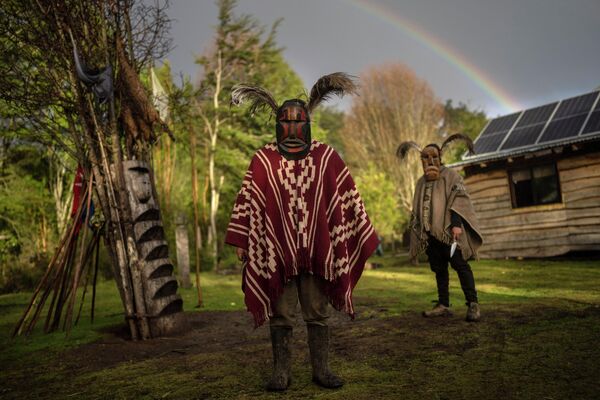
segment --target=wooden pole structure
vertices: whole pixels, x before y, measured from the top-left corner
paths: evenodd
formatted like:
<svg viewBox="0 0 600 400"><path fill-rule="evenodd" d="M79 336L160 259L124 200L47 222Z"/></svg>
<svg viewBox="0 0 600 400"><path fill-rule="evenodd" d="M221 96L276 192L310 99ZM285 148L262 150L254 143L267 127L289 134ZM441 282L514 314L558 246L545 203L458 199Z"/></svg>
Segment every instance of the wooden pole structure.
<svg viewBox="0 0 600 400"><path fill-rule="evenodd" d="M86 193L86 229L90 218L89 210L94 187L106 222L105 238L132 339L146 339L153 336L166 335L185 329L186 325L181 296L177 294L177 281L167 272L172 271L158 205L153 202L147 215L139 213L147 206L138 189L148 184L155 191L153 172L139 179L139 169L147 171L147 165L135 165L125 171L124 163L132 162L124 159L121 130L117 126L117 108L122 118L128 110L129 120L120 120L128 150L152 145L156 138L153 131L156 125L171 134L148 99L137 70L127 3L114 5L111 1L91 2L89 8L81 9L68 3L52 1L42 11L46 20L56 34L56 48L65 64L57 63L66 78L59 87L71 87L64 92L76 112L66 117L70 127L75 125L76 113L84 131L70 130L77 148L77 156L87 169L88 189ZM44 327L47 332L62 326L68 333L72 327L78 289L84 278L85 282L82 297L82 305L86 293L91 261L95 248L96 254L93 273L92 316L95 303L95 285L98 269L98 231L88 243L86 230L78 247L78 228L84 208L82 205L62 238L61 243L13 333L31 332L44 309L49 309ZM75 49L75 63L69 61L69 40L75 46L74 34L93 51L105 52L106 68L102 70L89 69L80 59ZM128 180L141 179L134 197L126 183L125 173ZM120 37L124 21L129 40L125 42ZM145 152L130 151L128 155L144 159ZM87 15L91 16L83 26L76 19ZM94 95L86 94L80 82L85 83ZM118 82L114 86L112 66L115 66ZM101 40L95 40L90 32L100 32ZM123 48L129 45L129 58ZM159 232L162 236L159 240L155 237Z"/></svg>
<svg viewBox="0 0 600 400"><path fill-rule="evenodd" d="M93 179L89 179L88 187L86 191L86 196L87 198L85 211L86 209L85 221L83 226L84 230L84 234L80 244L79 259L78 263L76 265L71 290L71 294L66 313L64 321L67 332L70 332L73 308L75 303L77 290L80 282L80 278L84 264L84 255L86 256L86 262L88 254L84 254L84 247L88 231L87 227L89 223L92 198L92 191ZM75 224L78 224L77 220Z"/></svg>

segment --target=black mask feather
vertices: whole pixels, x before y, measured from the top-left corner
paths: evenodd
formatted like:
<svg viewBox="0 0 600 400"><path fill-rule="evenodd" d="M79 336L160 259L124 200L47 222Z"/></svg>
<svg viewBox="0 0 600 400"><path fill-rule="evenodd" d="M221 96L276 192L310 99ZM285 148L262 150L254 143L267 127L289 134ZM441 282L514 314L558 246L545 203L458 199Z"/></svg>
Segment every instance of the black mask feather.
<svg viewBox="0 0 600 400"><path fill-rule="evenodd" d="M355 82L355 77L342 72L337 72L320 77L311 90L309 99L307 105L307 110L310 113L321 103L330 99L334 95L342 97L346 94L353 94L357 93L358 86Z"/></svg>
<svg viewBox="0 0 600 400"><path fill-rule="evenodd" d="M396 152L397 157L398 157L402 160L405 158L409 150L412 148L416 150L420 153L422 151L420 147L413 141L407 141L400 144Z"/></svg>
<svg viewBox="0 0 600 400"><path fill-rule="evenodd" d="M231 95L231 104L238 106L247 101L252 101L249 109L253 115L256 111L263 111L267 110L274 114L277 112L278 106L271 93L261 87L242 84L238 84L233 87Z"/></svg>
<svg viewBox="0 0 600 400"><path fill-rule="evenodd" d="M441 150L442 150L450 143L456 140L461 140L465 142L467 146L470 153L474 153L474 148L472 139L465 135L460 133L458 133L451 135L445 139L441 146Z"/></svg>

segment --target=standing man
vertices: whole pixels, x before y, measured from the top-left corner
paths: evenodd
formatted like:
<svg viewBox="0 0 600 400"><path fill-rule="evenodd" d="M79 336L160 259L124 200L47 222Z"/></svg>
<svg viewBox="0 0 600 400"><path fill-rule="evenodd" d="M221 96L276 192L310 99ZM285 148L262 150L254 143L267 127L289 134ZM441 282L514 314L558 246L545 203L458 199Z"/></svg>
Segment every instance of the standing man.
<svg viewBox="0 0 600 400"><path fill-rule="evenodd" d="M341 158L330 146L311 140L310 113L324 100L334 94L342 96L356 91L356 86L351 77L343 73L334 73L320 78L312 88L308 102L298 99L287 100L279 107L270 93L259 87L237 85L232 92L232 104L240 104L247 99L251 101L250 111L269 110L274 114L276 121L276 143L268 144L258 151L251 161L233 210L225 241L236 247L238 256L243 262L243 288L247 308L252 313L257 327L269 319L274 362L273 376L267 386L268 390L285 391L291 382L291 352L290 345L298 300L307 326L313 381L326 388L337 388L343 386L343 381L331 372L328 365L329 339L328 316L328 303L354 317L352 291L361 275L365 262L377 247L378 239L365 211L363 203L347 168Z"/></svg>
<svg viewBox="0 0 600 400"><path fill-rule="evenodd" d="M448 262L457 273L466 301L467 308L466 320L472 322L480 320L480 311L473 273L470 266L466 260L477 257L477 250L483 242L474 210L461 176L453 170L445 167L441 161L443 149L451 142L458 139L465 141L472 153L473 147L471 139L461 134L455 134L447 138L441 147L436 144L429 144L422 151L415 142L404 142L399 147L397 153L400 159L404 159L409 149L414 148L420 152L424 174L416 183L410 226L410 257L414 260L423 250L427 253L431 270L435 273L439 300L432 310L422 312L425 317L451 316L449 297L449 285Z"/></svg>

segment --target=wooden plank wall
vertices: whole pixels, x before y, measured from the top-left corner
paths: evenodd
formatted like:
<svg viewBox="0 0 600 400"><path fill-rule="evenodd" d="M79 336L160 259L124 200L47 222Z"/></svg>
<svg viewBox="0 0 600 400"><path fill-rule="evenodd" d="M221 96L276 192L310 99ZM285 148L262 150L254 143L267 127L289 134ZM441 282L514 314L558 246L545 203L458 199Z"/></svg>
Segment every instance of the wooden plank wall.
<svg viewBox="0 0 600 400"><path fill-rule="evenodd" d="M596 152L563 159L557 162L563 203L512 209L507 170L494 170L466 178L465 182L478 215L485 242L480 251L481 258L530 257L544 257L560 255L573 250L600 250L600 153Z"/></svg>

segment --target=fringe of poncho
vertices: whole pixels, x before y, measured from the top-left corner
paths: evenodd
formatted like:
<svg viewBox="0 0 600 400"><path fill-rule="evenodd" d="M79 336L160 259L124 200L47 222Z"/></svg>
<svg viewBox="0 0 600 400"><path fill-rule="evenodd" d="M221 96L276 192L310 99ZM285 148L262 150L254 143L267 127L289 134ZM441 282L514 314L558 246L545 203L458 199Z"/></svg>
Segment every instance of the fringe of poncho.
<svg viewBox="0 0 600 400"><path fill-rule="evenodd" d="M361 275L366 261L380 243L365 211L364 205L347 168L337 153L329 146L313 140L310 153L302 160L287 160L279 154L274 144L267 145L256 153L245 176L233 210L225 241L228 244L248 250L248 259L244 262L242 284L247 308L253 315L257 327L273 316L273 307L283 290L284 285L300 273L309 273L323 278L325 282L325 292L332 306L353 316L352 291Z"/></svg>

